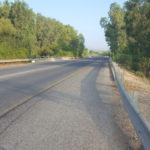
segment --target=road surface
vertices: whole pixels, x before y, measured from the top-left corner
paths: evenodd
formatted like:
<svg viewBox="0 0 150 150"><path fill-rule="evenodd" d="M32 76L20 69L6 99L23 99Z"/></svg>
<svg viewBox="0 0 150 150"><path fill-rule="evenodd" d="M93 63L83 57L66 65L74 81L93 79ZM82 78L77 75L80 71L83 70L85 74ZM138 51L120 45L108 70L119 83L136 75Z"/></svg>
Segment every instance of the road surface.
<svg viewBox="0 0 150 150"><path fill-rule="evenodd" d="M0 122L0 150L127 150L129 147L127 143L127 137L118 126L114 119L115 114L115 110L119 103L120 97L116 88L114 88L114 83L111 79L108 62L108 59L104 57L97 57L93 58L66 62L47 62L38 64L21 66L19 67L9 67L0 69L0 111L1 115ZM28 99L30 100L12 110L13 107Z"/></svg>

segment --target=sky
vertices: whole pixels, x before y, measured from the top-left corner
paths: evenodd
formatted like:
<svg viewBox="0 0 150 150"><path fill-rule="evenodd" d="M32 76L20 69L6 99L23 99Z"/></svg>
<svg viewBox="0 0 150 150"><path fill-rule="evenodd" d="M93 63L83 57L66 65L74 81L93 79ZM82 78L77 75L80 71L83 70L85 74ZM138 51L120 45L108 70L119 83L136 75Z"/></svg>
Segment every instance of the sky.
<svg viewBox="0 0 150 150"><path fill-rule="evenodd" d="M85 45L88 49L93 50L109 50L109 48L105 40L104 32L99 23L101 17L108 17L108 13L110 6L111 3L116 2L122 6L125 1L126 0L24 0L34 12L39 13L47 17L54 18L64 24L69 24L75 28L78 32L79 33L83 34L83 35L85 39ZM0 0L1 2L4 0ZM9 0L12 1L14 0Z"/></svg>

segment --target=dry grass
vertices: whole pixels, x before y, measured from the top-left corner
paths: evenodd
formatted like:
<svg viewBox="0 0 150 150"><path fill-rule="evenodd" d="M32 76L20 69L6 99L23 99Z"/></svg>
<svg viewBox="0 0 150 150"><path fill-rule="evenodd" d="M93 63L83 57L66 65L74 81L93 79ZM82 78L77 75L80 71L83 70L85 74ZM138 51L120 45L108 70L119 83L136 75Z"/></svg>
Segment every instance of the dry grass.
<svg viewBox="0 0 150 150"><path fill-rule="evenodd" d="M123 82L124 86L127 91L134 91L138 92L138 104L139 110L148 122L150 123L150 80L148 79L139 77L134 74L123 68L121 68L121 71L123 75Z"/></svg>
<svg viewBox="0 0 150 150"><path fill-rule="evenodd" d="M117 124L123 132L128 138L128 143L127 143L129 147L128 150L143 150L143 148L139 138L137 135L135 130L132 124L130 119L129 119L128 115L125 110L122 104L120 104L119 108L118 106L116 111L118 112L116 116L114 118Z"/></svg>

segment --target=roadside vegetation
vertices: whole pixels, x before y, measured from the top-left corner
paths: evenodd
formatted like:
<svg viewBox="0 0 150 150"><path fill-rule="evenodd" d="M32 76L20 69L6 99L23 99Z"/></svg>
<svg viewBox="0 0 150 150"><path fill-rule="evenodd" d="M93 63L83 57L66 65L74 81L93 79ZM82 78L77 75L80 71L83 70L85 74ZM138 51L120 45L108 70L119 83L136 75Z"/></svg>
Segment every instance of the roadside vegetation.
<svg viewBox="0 0 150 150"><path fill-rule="evenodd" d="M109 56L110 54L110 52L108 51L99 51L91 50L90 49L89 54L90 57L95 56Z"/></svg>
<svg viewBox="0 0 150 150"><path fill-rule="evenodd" d="M122 8L116 3L112 3L110 7L109 14L108 12L109 16L108 18L101 18L100 23L102 27L103 27L105 31L105 35L107 42L110 47L113 60L119 63L129 69L132 70L137 74L141 76L146 76L150 78L150 0L130 0L125 2L123 8Z"/></svg>
<svg viewBox="0 0 150 150"><path fill-rule="evenodd" d="M82 57L87 54L87 50L84 46L84 39L83 35L78 33L73 27L69 25L65 25L58 21L54 19L45 17L40 14L36 14L24 1L17 0L13 2L8 2L10 1L6 0L2 3L0 3L0 59L24 58L28 58L40 56L69 56Z"/></svg>

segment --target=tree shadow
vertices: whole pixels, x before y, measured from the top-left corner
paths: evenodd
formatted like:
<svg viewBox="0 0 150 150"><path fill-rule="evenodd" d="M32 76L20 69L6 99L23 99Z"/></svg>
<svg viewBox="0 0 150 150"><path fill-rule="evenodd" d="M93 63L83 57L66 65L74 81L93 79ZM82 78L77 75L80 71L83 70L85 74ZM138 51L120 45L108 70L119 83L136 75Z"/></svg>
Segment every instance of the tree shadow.
<svg viewBox="0 0 150 150"><path fill-rule="evenodd" d="M81 97L84 97L84 103L88 112L95 123L99 130L108 141L109 145L119 144L117 145L122 147L124 149L123 147L129 148L129 146L131 150L131 146L126 144L122 144L127 142L129 144L128 140L129 138L127 134L123 131L114 119L114 114L115 116L117 112L113 110L117 110L118 104L119 106L118 102L120 98L119 94L115 86L109 80L111 80L111 73L110 75L106 74L104 77L103 71L108 68L108 61L106 60L102 60L104 61L100 64L96 64L92 67L95 69L88 74L84 80L82 80L81 87ZM98 76L100 75L102 74L101 78L107 78L107 83L102 79L99 81L97 81ZM117 141L116 144L112 142Z"/></svg>
<svg viewBox="0 0 150 150"><path fill-rule="evenodd" d="M5 148L0 146L0 150L8 150L6 149Z"/></svg>
<svg viewBox="0 0 150 150"><path fill-rule="evenodd" d="M72 94L67 91L63 92L52 89L46 95L46 93L41 95L41 99L49 100L55 103L58 103L65 106L70 108L73 107L82 111L86 111L91 117L93 121L98 129L99 133L103 135L104 139L105 139L109 140L106 142L110 145L118 144L118 146L122 146L122 143L128 143L129 138L120 127L114 119L114 115L116 115L114 110L117 110L118 105L119 105L116 99L120 98L117 90L113 83L111 82L111 78L109 74L106 74L104 77L103 71L108 68L108 63L107 58L103 60L89 65L88 66L93 68L81 82L80 93L79 97L78 95ZM101 78L101 81L97 81L97 79L99 75L103 75L100 77L103 78L107 78L108 82L106 83ZM129 148L129 145L125 144L124 145L123 147L125 147ZM112 142L117 141L116 144ZM76 105L76 101L77 103L79 105ZM48 97L51 95L51 98Z"/></svg>

